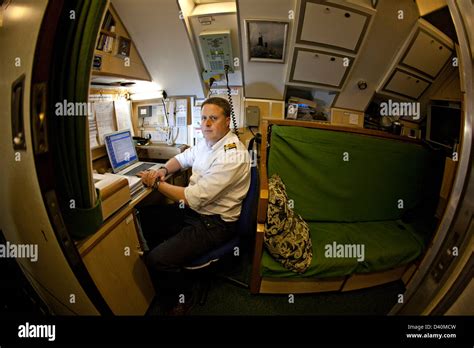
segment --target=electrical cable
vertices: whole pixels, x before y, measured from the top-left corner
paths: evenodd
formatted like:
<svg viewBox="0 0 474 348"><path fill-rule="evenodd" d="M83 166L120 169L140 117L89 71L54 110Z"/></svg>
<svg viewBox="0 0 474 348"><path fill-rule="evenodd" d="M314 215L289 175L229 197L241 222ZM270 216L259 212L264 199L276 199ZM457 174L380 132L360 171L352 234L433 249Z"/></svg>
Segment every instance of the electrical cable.
<svg viewBox="0 0 474 348"><path fill-rule="evenodd" d="M249 126L248 128L251 133L252 133L253 137L257 136L256 135L252 130L251 128L253 127Z"/></svg>
<svg viewBox="0 0 474 348"><path fill-rule="evenodd" d="M211 95L212 97L212 87L215 81L215 80L212 76L209 81L209 91L206 99L210 97Z"/></svg>
<svg viewBox="0 0 474 348"><path fill-rule="evenodd" d="M167 141L166 142L168 143L172 136L172 133L168 116L168 111L167 113L166 104L167 94L164 90L163 92L163 99L162 97L164 111L165 117L167 124L167 128L168 128L166 136Z"/></svg>
<svg viewBox="0 0 474 348"><path fill-rule="evenodd" d="M234 108L231 93L231 89L230 89L228 76L229 66L227 65L225 65L225 69L226 85L227 89L228 101L230 105L231 113L231 117L234 129L234 133L240 141L240 139L237 124L235 117Z"/></svg>
<svg viewBox="0 0 474 348"><path fill-rule="evenodd" d="M168 115L167 111L166 106L165 98L163 98L163 105L165 117L167 123L167 127L171 126L170 125L169 122Z"/></svg>

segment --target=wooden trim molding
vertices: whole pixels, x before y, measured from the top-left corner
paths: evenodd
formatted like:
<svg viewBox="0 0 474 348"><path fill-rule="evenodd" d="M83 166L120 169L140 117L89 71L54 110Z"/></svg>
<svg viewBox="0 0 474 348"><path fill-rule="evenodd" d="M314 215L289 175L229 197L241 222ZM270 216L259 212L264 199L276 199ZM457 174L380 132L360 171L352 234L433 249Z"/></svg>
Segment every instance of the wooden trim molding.
<svg viewBox="0 0 474 348"><path fill-rule="evenodd" d="M325 129L325 130L346 132L350 133L354 133L371 136L402 141L411 143L422 144L421 140L411 138L397 135L381 131L363 128L349 127L333 125L326 122L308 121L288 120L268 119L264 119L264 121L267 121L269 125L295 126L310 128ZM263 157L263 151L262 153L262 159ZM263 140L263 133L262 138Z"/></svg>
<svg viewBox="0 0 474 348"><path fill-rule="evenodd" d="M260 292L261 277L260 272L261 261L263 252L264 236L264 232L265 226L261 223L257 224L257 228L255 240L254 254L253 258L251 275L250 284L250 290L253 295Z"/></svg>

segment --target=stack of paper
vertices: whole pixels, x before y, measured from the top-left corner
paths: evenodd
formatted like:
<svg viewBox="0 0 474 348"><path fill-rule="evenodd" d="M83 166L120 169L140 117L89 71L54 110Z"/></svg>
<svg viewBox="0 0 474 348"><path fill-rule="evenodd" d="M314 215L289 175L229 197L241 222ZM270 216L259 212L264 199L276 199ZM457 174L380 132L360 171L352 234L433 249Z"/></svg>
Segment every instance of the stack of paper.
<svg viewBox="0 0 474 348"><path fill-rule="evenodd" d="M97 127L95 119L94 114L89 114L88 116L89 130L90 148L94 148L98 146L99 146L98 139L98 134Z"/></svg>
<svg viewBox="0 0 474 348"><path fill-rule="evenodd" d="M104 143L104 135L116 131L115 123L114 118L114 102L95 102L94 105L95 118L96 118L99 142L102 146Z"/></svg>
<svg viewBox="0 0 474 348"><path fill-rule="evenodd" d="M132 176L121 175L115 174L109 174L112 175L116 175L121 176L127 179L129 184L130 191L132 196L133 197L144 189L144 186L142 182L140 177Z"/></svg>

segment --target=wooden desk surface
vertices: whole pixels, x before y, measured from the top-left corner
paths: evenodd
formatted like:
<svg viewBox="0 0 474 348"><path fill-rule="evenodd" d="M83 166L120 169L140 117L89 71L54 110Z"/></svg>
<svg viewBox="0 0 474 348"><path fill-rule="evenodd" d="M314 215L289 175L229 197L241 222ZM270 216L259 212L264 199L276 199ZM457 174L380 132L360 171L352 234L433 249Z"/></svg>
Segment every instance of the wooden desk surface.
<svg viewBox="0 0 474 348"><path fill-rule="evenodd" d="M135 207L138 204L151 193L153 192L151 188L145 188L145 189L133 197L131 201L116 212L106 220L104 222L97 232L90 236L78 242L76 246L82 258L96 245L104 238L121 222L129 215L132 214Z"/></svg>
<svg viewBox="0 0 474 348"><path fill-rule="evenodd" d="M104 221L102 225L97 232L90 236L76 242L76 246L82 258L83 257L112 231L120 223L130 215L133 214L134 208L139 204L150 199L154 205L155 204L165 201L166 197L159 192L155 192L150 188L145 188L133 197L130 201ZM164 180L173 184L177 184L175 180L183 175L187 176L189 173L188 169L174 174L169 174Z"/></svg>

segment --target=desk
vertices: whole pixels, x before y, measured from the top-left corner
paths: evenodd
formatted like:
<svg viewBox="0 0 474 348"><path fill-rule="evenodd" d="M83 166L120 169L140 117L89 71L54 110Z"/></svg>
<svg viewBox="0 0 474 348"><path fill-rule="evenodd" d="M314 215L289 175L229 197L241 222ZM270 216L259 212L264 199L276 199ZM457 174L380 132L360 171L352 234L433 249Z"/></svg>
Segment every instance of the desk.
<svg viewBox="0 0 474 348"><path fill-rule="evenodd" d="M148 271L141 256L142 252L138 237L138 227L134 212L135 208L139 205L166 203L166 198L161 194L148 188L135 195L126 205L107 218L97 232L76 244L77 248L88 271L105 300L115 315L141 315L145 314L154 297L155 293ZM165 181L181 186L187 184L188 171L183 171L175 175L169 175Z"/></svg>

